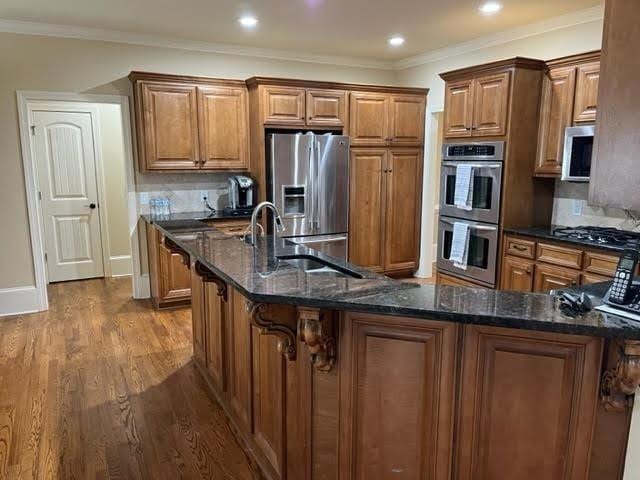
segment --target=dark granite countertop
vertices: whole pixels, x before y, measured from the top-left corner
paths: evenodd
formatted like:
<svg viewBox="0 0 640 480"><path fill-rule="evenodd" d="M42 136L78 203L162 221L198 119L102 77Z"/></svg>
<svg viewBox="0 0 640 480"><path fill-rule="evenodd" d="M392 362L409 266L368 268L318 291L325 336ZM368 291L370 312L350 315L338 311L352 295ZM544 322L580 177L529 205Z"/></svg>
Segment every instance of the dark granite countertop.
<svg viewBox="0 0 640 480"><path fill-rule="evenodd" d="M543 239L586 247L596 248L613 252L621 253L624 249L618 246L602 244L593 241L565 238L560 238L553 235L553 230L560 228L568 228L558 225L551 225L547 226L525 227L509 227L502 229L506 233L516 234Z"/></svg>
<svg viewBox="0 0 640 480"><path fill-rule="evenodd" d="M332 258L310 249L271 237L261 238L256 249L238 238L226 236L213 227L186 230L161 224L158 227L167 237L217 276L238 290L251 301L395 315L448 321L611 338L640 339L640 324L617 316L609 316L593 311L584 316L573 318L564 315L558 308L558 301L551 295L512 292L437 285L419 285L398 281ZM308 273L277 257L301 253L320 260L329 260L360 277L356 278L337 273ZM606 290L606 286L591 287L591 294L599 294Z"/></svg>
<svg viewBox="0 0 640 480"><path fill-rule="evenodd" d="M212 211L206 210L208 211L186 212L171 213L170 215L158 215L154 216L149 214L140 215L144 220L149 223L167 222L192 221L221 220L244 219L250 219L252 215L232 215L226 214L221 210Z"/></svg>

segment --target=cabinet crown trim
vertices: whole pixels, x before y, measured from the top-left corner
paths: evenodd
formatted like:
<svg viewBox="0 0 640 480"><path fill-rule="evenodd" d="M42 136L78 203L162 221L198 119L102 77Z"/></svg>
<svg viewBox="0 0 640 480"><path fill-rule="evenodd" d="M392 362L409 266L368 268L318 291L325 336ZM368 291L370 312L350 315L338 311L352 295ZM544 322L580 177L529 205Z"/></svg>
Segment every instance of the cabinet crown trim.
<svg viewBox="0 0 640 480"><path fill-rule="evenodd" d="M443 80L448 81L473 77L486 74L497 73L512 68L520 68L534 70L544 70L546 66L545 62L541 60L523 57L514 57L514 58L478 65L441 73L440 76Z"/></svg>
<svg viewBox="0 0 640 480"><path fill-rule="evenodd" d="M377 92L407 94L428 95L429 88L407 87L378 85L358 84L345 83L284 78L270 77L252 77L246 80L246 85L252 89L260 85L284 86L306 88L312 88L332 90L347 90L371 92Z"/></svg>
<svg viewBox="0 0 640 480"><path fill-rule="evenodd" d="M151 81L167 83L169 82L184 83L189 83L206 85L229 86L246 87L244 80L228 79L224 79L212 77L206 77L183 75L167 74L152 72L131 71L128 77L130 81L134 83L140 81Z"/></svg>
<svg viewBox="0 0 640 480"><path fill-rule="evenodd" d="M554 68L576 66L585 63L600 61L601 55L601 50L596 50L592 51L574 55L572 55L558 58L547 61L546 64L549 69Z"/></svg>

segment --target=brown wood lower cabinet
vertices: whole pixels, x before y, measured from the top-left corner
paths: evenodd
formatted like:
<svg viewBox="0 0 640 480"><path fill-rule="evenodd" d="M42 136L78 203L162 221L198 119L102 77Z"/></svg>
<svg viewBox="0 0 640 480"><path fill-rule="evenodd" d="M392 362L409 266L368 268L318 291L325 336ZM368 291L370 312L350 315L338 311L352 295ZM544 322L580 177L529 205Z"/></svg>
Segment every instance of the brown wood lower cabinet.
<svg viewBox="0 0 640 480"><path fill-rule="evenodd" d="M605 341L597 338L360 313L323 311L284 305L264 305L253 319L245 298L234 288L222 289L193 275L194 360L228 416L239 442L267 480L605 480L621 480L630 412L606 411L598 401L603 358L608 369L615 364L616 344L604 351ZM317 349L321 345L336 347L335 366L330 370L312 354L305 340ZM314 328L300 327L311 318Z"/></svg>
<svg viewBox="0 0 640 480"><path fill-rule="evenodd" d="M603 343L600 339L467 325L464 334L456 463L458 480L516 479L521 480L583 480L589 478L590 449L597 403Z"/></svg>
<svg viewBox="0 0 640 480"><path fill-rule="evenodd" d="M147 251L148 255L151 297L156 308L168 307L189 304L191 296L191 275L188 268L184 265L182 257L178 253L173 253L164 246L162 236L159 231L153 225L147 224Z"/></svg>
<svg viewBox="0 0 640 480"><path fill-rule="evenodd" d="M450 461L453 431L458 326L451 323L352 313L345 313L342 317L343 325L341 383L341 429L340 479L450 479Z"/></svg>

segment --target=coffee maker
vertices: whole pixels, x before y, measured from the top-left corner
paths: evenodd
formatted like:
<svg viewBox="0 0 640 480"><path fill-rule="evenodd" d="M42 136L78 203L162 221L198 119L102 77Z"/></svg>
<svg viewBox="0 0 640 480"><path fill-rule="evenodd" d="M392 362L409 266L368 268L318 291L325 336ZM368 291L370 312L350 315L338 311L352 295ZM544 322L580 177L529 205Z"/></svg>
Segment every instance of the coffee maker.
<svg viewBox="0 0 640 480"><path fill-rule="evenodd" d="M256 197L256 187L254 182L250 177L239 175L233 175L228 178L229 192L229 205L223 210L225 214L233 216L246 216L251 214L255 205Z"/></svg>

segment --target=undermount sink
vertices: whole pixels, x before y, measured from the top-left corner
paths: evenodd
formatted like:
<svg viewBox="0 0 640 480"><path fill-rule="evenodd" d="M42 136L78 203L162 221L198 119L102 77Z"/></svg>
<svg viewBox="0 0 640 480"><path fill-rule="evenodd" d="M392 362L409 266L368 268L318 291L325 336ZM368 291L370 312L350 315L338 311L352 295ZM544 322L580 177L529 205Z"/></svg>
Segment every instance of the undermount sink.
<svg viewBox="0 0 640 480"><path fill-rule="evenodd" d="M283 260L290 264L296 268L310 274L337 274L347 276L358 279L363 279L362 275L356 272L340 266L331 262L309 255L282 255L277 257L278 259Z"/></svg>

